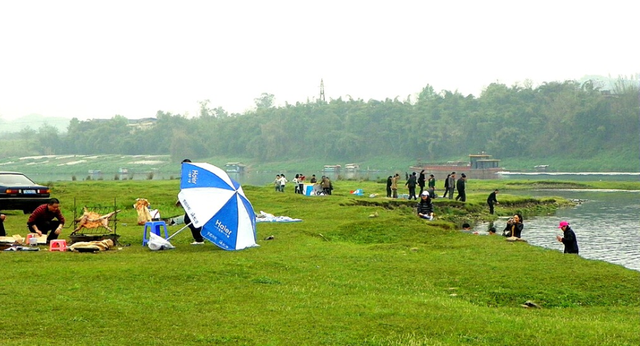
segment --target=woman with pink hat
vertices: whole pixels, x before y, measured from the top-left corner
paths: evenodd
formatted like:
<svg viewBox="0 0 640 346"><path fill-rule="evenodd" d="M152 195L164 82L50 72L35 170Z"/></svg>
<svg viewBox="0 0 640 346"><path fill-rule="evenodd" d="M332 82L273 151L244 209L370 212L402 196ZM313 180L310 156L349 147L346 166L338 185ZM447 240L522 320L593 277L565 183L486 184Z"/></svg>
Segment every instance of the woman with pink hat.
<svg viewBox="0 0 640 346"><path fill-rule="evenodd" d="M564 237L557 235L556 237L558 241L563 243L565 247L564 253L573 253L578 254L579 252L577 241L574 231L570 227L568 221L561 221L558 228L562 229L563 233L564 233Z"/></svg>

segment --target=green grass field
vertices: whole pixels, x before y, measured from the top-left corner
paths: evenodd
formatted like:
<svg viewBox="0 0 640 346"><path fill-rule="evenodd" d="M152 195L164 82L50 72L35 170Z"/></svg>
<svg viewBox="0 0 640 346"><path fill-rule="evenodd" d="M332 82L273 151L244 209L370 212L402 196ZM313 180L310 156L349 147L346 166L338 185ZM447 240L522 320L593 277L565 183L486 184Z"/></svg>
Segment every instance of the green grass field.
<svg viewBox="0 0 640 346"><path fill-rule="evenodd" d="M293 194L291 186L285 194L275 193L271 187L243 187L255 210L304 219L299 223L258 223L258 247L235 252L224 251L209 243L202 246L189 246L192 239L188 229L171 240L176 249L154 252L141 246L142 226L136 225L136 214L132 205L138 197L147 198L165 217L183 213L174 205L180 182L174 181L107 181L54 183L52 196L61 199L64 215L71 221L73 205L114 205L123 210L118 216L119 248L97 254L48 252L1 252L0 261L6 273L0 284L2 345L581 345L640 345L640 273L601 261L588 260L519 242L511 243L499 236L478 236L458 232L460 221L490 219L484 204L488 192L497 182L470 182L467 204L436 199L435 210L439 220L431 223L415 218L412 202L351 196L349 190L363 187L367 196L373 192L384 196L384 185L371 182L338 181L334 196L312 198ZM539 200L508 195L510 189L526 189L526 183L501 186L499 214L508 216L514 212L546 213L564 204L558 199ZM7 211L6 233L26 235L26 215ZM541 309L522 308L527 300L537 303ZM622 184L638 190L639 184ZM63 236L72 231L66 227Z"/></svg>

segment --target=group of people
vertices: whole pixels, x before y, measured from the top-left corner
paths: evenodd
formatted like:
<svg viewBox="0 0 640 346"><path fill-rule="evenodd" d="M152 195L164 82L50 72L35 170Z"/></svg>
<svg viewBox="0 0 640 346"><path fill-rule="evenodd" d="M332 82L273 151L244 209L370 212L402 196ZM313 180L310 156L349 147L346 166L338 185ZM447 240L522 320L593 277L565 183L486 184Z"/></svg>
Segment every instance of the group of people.
<svg viewBox="0 0 640 346"><path fill-rule="evenodd" d="M333 188L332 182L329 177L325 176L321 177L319 182L315 174L313 174L309 180L309 184L319 184L321 188L324 195L331 195ZM302 174L296 174L292 181L294 185L294 193L299 194L304 194L304 185L306 182L306 177ZM276 192L284 192L287 183L289 182L285 176L285 174L277 174L273 183Z"/></svg>
<svg viewBox="0 0 640 346"><path fill-rule="evenodd" d="M557 240L565 245L564 253L579 253L577 241L574 231L570 227L568 222L562 221L558 226L563 232L563 236L556 236ZM420 195L420 200L417 205L417 216L423 219L433 220L434 216L432 199L434 195L431 192L431 185L428 191L421 190ZM502 235L506 237L514 237L520 239L524 228L523 218L520 213L516 213L513 217L508 220L503 230ZM449 193L450 200L454 192L450 187L455 183L458 190L458 196L456 200L466 201L465 186L466 177L464 173L459 180L455 181L455 172L452 172L447 178L445 182L445 194L443 198ZM500 189L496 189L489 194L487 201L490 214L494 214L494 206L499 204L497 197ZM409 178L407 182L410 191L409 200L415 194L415 190L412 191L411 186L415 172ZM390 177L392 184L387 183L387 192L389 197L389 187L393 188L391 191L393 194L394 178L397 180L398 174L394 177ZM491 226L488 231L490 236L496 233L495 227ZM470 231L470 225L466 222L463 226L463 230ZM422 176L424 171L421 171Z"/></svg>
<svg viewBox="0 0 640 346"><path fill-rule="evenodd" d="M436 194L436 177L430 173L428 179L425 173L422 169L418 176L415 171L410 174L405 173L406 179L405 185L408 189L408 199L418 199L417 197L422 195L425 190L429 195L431 199L439 197ZM453 199L454 192L457 190L457 195L454 200L466 202L466 184L467 178L466 174L462 173L460 178L456 179L456 172L449 173L444 181L444 193L442 198L449 196L449 199ZM396 174L387 178L387 198L398 198L397 189L398 191L398 182L400 178L400 174ZM416 193L417 187L421 189Z"/></svg>
<svg viewBox="0 0 640 346"><path fill-rule="evenodd" d="M435 191L436 180L434 175L430 173L429 178L426 177L425 170L421 170L418 176L415 171L410 174L405 173L406 182L405 185L408 189L408 199L418 200L418 196L422 196L424 192L427 192L430 196L430 198L437 198ZM398 184L400 179L400 175L396 173L396 174L387 178L386 189L388 198L398 198ZM419 192L416 192L418 186L420 188ZM425 186L428 188L425 190Z"/></svg>
<svg viewBox="0 0 640 346"><path fill-rule="evenodd" d="M65 219L60 210L60 200L51 197L47 204L43 204L36 208L28 218L27 225L29 232L39 235L47 234L47 243L58 238L65 224ZM409 199L416 198L416 186L420 187L420 200L417 206L417 216L423 219L434 220L434 214L432 200L435 196L435 179L432 173L427 181L423 169L418 177L414 171L411 175L407 175L407 180L405 184L409 189ZM578 254L579 250L576 237L568 222L562 221L558 226L563 232L563 236L556 236L557 241L563 243L565 247L564 252ZM458 192L457 200L466 201L465 187L466 177L463 173L456 183L454 171L446 177L444 198L448 193L451 200L453 196L453 186L457 186ZM523 217L518 213L508 220L503 232L503 236L520 238L524 228ZM191 222L189 215L185 213L184 222L190 228L194 240L193 245L199 245L204 244L204 239L201 234L201 228L196 228ZM387 197L398 198L397 193L399 174L387 178ZM278 174L274 181L275 191L284 192L285 185L288 181L284 174ZM490 214L494 214L494 206L499 204L496 197L500 190L494 189L487 198ZM297 173L294 179L295 188L294 192L302 194L306 176ZM330 195L333 188L329 177L323 176L320 183L325 194ZM7 216L0 213L0 236L6 236L4 225ZM315 174L310 179L311 184L318 184ZM495 234L495 227L489 228L489 234ZM470 225L466 224L462 227L470 230ZM191 162L188 158L181 163ZM428 189L424 189L426 181Z"/></svg>
<svg viewBox="0 0 640 346"><path fill-rule="evenodd" d="M444 183L444 187L445 191L442 198L445 198L448 194L449 199L453 199L453 195L455 190L457 190L458 194L455 198L456 201L466 202L466 184L467 178L465 173L462 173L459 179L456 180L456 172L451 172L453 173L447 175Z"/></svg>

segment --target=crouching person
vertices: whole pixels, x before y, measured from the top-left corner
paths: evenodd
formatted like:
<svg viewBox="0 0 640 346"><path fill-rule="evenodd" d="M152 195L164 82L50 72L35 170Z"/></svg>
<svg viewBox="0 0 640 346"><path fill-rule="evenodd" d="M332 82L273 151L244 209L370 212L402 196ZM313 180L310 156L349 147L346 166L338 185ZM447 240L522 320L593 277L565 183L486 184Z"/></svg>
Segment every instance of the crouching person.
<svg viewBox="0 0 640 346"><path fill-rule="evenodd" d="M28 229L31 233L35 233L41 236L47 233L47 244L49 244L51 240L57 239L65 223L65 219L60 210L60 204L59 200L55 198L51 198L48 204L43 204L36 208L30 216L27 222ZM57 221L53 221L54 217Z"/></svg>
<svg viewBox="0 0 640 346"><path fill-rule="evenodd" d="M425 191L421 194L421 198L419 204L418 202L417 210L418 217L429 220L433 220L433 209L432 200L430 196L429 192Z"/></svg>

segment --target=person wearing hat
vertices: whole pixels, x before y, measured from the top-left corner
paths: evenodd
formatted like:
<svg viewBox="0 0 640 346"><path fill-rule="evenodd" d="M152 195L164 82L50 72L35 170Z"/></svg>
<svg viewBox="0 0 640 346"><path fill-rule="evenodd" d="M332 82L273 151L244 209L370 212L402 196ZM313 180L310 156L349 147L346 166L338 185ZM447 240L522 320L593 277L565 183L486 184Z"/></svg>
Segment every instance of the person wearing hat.
<svg viewBox="0 0 640 346"><path fill-rule="evenodd" d="M433 207L430 195L426 190L422 192L420 202L418 203L417 212L418 216L421 218L429 220L433 220Z"/></svg>
<svg viewBox="0 0 640 346"><path fill-rule="evenodd" d="M558 228L562 229L563 233L564 233L564 237L557 235L556 238L559 242L563 243L565 247L564 252L565 253L579 254L579 250L575 233L574 232L569 225L568 221L561 221Z"/></svg>

